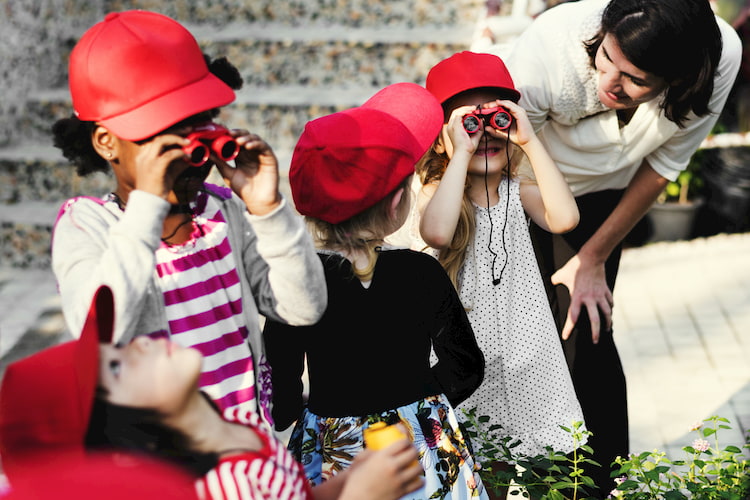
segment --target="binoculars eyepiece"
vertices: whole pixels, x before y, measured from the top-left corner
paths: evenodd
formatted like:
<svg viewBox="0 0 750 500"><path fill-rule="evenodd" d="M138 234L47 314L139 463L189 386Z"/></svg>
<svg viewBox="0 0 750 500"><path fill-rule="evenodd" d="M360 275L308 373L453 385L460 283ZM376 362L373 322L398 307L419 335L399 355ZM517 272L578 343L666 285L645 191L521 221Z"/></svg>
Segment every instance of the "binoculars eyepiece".
<svg viewBox="0 0 750 500"><path fill-rule="evenodd" d="M239 145L229 133L228 129L220 125L213 123L207 123L195 127L191 133L186 137L191 140L189 145L184 147L183 150L188 157L188 162L191 166L198 167L204 166L209 159L212 150L222 161L230 161L237 157L240 149Z"/></svg>
<svg viewBox="0 0 750 500"><path fill-rule="evenodd" d="M500 106L491 108L479 108L468 114L463 116L463 126L467 133L472 134L476 133L484 126L489 125L498 130L506 130L512 125L512 115L508 112L506 108Z"/></svg>

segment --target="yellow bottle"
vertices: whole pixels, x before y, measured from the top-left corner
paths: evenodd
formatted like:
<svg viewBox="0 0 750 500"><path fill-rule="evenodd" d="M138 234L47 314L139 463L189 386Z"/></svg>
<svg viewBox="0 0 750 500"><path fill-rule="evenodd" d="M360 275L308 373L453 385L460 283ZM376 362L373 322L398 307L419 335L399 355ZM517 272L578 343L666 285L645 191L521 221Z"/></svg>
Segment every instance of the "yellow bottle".
<svg viewBox="0 0 750 500"><path fill-rule="evenodd" d="M388 425L384 422L378 422L371 425L363 430L363 435L366 447L370 449L377 450L384 448L396 441L406 438L406 434L396 425Z"/></svg>

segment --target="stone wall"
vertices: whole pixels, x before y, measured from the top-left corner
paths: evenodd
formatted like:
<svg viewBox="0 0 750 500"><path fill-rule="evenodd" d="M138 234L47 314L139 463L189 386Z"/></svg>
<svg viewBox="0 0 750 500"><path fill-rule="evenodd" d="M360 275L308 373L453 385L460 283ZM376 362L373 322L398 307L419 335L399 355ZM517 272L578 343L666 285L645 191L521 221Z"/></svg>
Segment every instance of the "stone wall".
<svg viewBox="0 0 750 500"><path fill-rule="evenodd" d="M19 122L24 119L26 96L36 89L60 86L67 74L67 60L60 58L60 47L71 47L79 33L102 15L102 0L3 0L0 15L0 88L4 89L0 103L0 146L12 144L20 139L17 132Z"/></svg>

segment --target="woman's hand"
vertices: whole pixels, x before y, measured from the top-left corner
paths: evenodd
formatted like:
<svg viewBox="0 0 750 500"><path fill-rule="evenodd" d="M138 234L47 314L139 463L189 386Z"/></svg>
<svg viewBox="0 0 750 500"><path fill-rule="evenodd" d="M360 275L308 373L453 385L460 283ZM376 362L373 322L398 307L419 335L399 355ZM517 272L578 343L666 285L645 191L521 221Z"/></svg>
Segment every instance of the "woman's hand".
<svg viewBox="0 0 750 500"><path fill-rule="evenodd" d="M582 307L585 307L588 313L592 332L592 340L594 344L599 342L601 323L600 311L607 329L611 329L612 319L613 295L606 282L605 268L603 263L589 263L578 254L573 257L562 267L552 275L551 280L554 285L563 284L568 288L571 300L565 324L562 331L562 340L567 340L579 318Z"/></svg>
<svg viewBox="0 0 750 500"><path fill-rule="evenodd" d="M235 129L230 131L240 147L240 152L235 161L236 168L216 157L212 152L211 157L228 186L245 202L250 213L258 215L264 215L275 209L280 203L278 163L276 156L270 146L258 136L247 131Z"/></svg>

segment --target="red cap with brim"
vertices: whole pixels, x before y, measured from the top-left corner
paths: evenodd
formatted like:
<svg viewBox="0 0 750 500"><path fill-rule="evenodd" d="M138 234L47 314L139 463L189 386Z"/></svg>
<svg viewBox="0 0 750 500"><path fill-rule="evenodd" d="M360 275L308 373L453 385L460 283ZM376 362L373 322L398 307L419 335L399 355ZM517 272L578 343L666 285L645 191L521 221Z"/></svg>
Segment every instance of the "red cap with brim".
<svg viewBox="0 0 750 500"><path fill-rule="evenodd" d="M411 83L397 83L382 89L361 106L336 113L308 122L295 148L290 166L289 179L295 206L301 214L336 224L348 219L372 206L389 194L414 171L414 166L434 142L442 125L442 109L434 97L421 86Z"/></svg>
<svg viewBox="0 0 750 500"><path fill-rule="evenodd" d="M95 294L86 321L79 339L48 348L9 365L4 375L0 389L0 453L3 468L10 480L43 456L65 453L74 456L83 454L83 448L99 373L99 342L108 343L112 340L114 313L114 304L111 290L103 285Z"/></svg>
<svg viewBox="0 0 750 500"><path fill-rule="evenodd" d="M235 99L234 91L209 71L198 43L189 31L171 18L154 12L132 10L109 14L85 33L73 49L69 63L69 85L75 113L80 120L98 122L109 129L120 138L132 141L148 138L193 115L229 104Z"/></svg>
<svg viewBox="0 0 750 500"><path fill-rule="evenodd" d="M426 80L426 87L437 99L441 104L462 92L480 88L494 88L508 94L508 99L517 102L520 98L520 93L516 88L509 72L504 62L497 56L491 54L462 51L451 56L436 64L428 73Z"/></svg>

